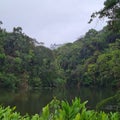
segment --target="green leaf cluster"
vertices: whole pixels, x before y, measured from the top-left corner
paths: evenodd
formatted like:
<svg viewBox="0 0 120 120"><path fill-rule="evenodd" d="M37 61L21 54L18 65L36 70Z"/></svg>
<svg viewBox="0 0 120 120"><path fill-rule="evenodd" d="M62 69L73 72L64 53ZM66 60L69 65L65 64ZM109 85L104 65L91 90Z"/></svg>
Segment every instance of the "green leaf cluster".
<svg viewBox="0 0 120 120"><path fill-rule="evenodd" d="M72 102L71 104L66 101L60 101L56 99L53 99L49 104L44 107L41 113L42 114L36 114L31 116L27 114L23 116L20 113L16 112L15 111L15 107L13 108L7 107L5 108L0 106L0 119L3 120L119 120L120 118L120 114L117 112L111 113L113 112L108 113L102 112L104 111L97 112L93 110L87 110L85 106L86 102L82 103L81 104L81 100L79 98L75 98Z"/></svg>
<svg viewBox="0 0 120 120"><path fill-rule="evenodd" d="M120 35L118 32L117 34L113 32L109 31L108 27L105 27L103 30L99 31L92 29L87 32L85 36L79 39L73 43L69 44L65 44L65 45L55 50L56 54L56 60L57 62L64 71L64 74L67 81L67 85L69 86L74 85L81 86L79 85L92 86L115 86L119 87L120 83L120 46Z"/></svg>
<svg viewBox="0 0 120 120"><path fill-rule="evenodd" d="M22 32L22 28L20 27L15 27L17 28L13 28L13 32L8 32L3 30L5 29L0 28L0 87L3 87L13 89L35 89L39 89L42 87L55 87L59 85L61 86L65 83L62 75L55 62L55 57L53 51L39 44L35 39L31 38L23 33Z"/></svg>

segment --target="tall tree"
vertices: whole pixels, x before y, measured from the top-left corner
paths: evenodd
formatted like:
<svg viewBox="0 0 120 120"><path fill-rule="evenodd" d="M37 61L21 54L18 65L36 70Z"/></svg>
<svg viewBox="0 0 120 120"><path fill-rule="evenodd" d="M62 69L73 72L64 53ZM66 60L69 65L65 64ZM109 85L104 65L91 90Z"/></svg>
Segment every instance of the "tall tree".
<svg viewBox="0 0 120 120"><path fill-rule="evenodd" d="M100 18L107 17L108 19L108 26L115 32L119 32L120 28L120 0L106 0L104 3L104 8L101 10L92 14L91 17L90 22L89 20L89 24L93 19L94 18L97 16Z"/></svg>

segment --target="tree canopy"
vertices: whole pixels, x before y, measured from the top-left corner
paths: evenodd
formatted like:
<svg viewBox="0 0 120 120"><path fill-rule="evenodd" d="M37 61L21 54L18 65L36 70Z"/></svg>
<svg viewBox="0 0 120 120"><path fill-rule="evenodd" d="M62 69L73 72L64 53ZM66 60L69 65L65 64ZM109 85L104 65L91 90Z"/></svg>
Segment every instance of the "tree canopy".
<svg viewBox="0 0 120 120"><path fill-rule="evenodd" d="M115 32L119 32L120 28L120 0L106 0L104 3L104 8L101 10L92 14L91 16L90 23L92 21L94 17L98 16L100 18L107 17L108 19L108 24L111 30L113 30Z"/></svg>

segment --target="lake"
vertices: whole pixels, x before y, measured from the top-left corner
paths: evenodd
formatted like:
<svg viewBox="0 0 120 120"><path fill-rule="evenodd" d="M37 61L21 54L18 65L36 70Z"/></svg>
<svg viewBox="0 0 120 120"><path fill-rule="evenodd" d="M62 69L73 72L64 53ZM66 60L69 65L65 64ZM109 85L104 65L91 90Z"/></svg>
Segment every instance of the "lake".
<svg viewBox="0 0 120 120"><path fill-rule="evenodd" d="M116 91L111 88L96 88L84 87L78 88L75 87L71 88L68 89L66 88L57 89L59 88L48 89L44 89L32 91L26 91L28 92L23 91L19 91L19 92L2 89L0 89L0 104L4 105L5 106L12 106L10 107L16 106L16 111L21 112L19 113L24 114L26 113L31 114L31 115L36 113L40 113L42 108L43 107L52 100L53 97L55 97L61 100L67 100L69 101L75 98L76 97L80 97L82 101L84 101L88 100L88 102L87 106L94 109L97 103L104 99L105 98L109 97L115 94Z"/></svg>

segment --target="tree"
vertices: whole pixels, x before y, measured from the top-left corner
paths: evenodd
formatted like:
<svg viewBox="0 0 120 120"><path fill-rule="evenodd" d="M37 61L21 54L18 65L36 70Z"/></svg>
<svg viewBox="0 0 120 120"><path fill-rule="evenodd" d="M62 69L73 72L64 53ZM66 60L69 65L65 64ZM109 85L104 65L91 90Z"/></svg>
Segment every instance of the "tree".
<svg viewBox="0 0 120 120"><path fill-rule="evenodd" d="M3 23L4 22L0 21L0 32L2 30L1 27L1 26Z"/></svg>
<svg viewBox="0 0 120 120"><path fill-rule="evenodd" d="M21 27L17 27L15 28L14 26L13 31L15 33L22 33L22 28Z"/></svg>
<svg viewBox="0 0 120 120"><path fill-rule="evenodd" d="M93 19L94 18L98 16L100 18L107 17L108 19L108 24L109 28L113 30L115 32L119 32L120 28L120 0L106 0L104 3L104 8L101 10L92 14L91 17L90 21L88 22L91 23Z"/></svg>

